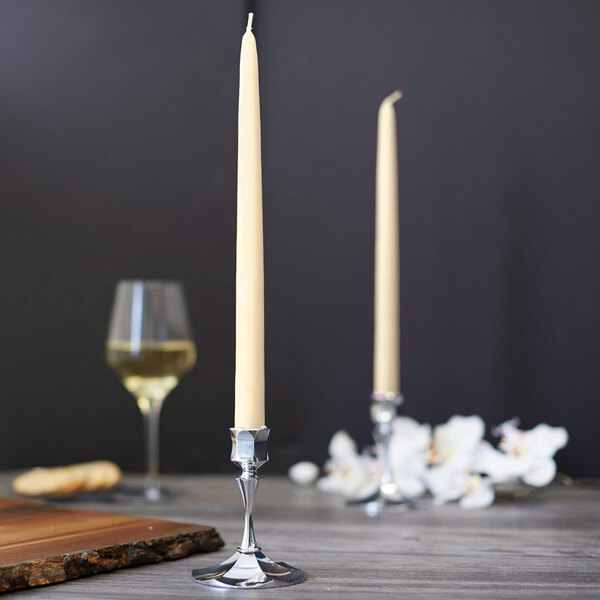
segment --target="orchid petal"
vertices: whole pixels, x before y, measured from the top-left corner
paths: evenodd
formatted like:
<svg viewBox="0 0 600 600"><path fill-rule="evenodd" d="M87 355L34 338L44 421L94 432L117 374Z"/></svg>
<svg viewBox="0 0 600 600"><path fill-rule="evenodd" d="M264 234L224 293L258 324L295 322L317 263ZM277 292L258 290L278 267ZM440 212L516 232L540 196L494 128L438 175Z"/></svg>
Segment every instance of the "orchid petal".
<svg viewBox="0 0 600 600"><path fill-rule="evenodd" d="M459 506L464 509L478 509L488 507L494 502L495 494L492 486L482 481L473 492L469 493L459 500Z"/></svg>
<svg viewBox="0 0 600 600"><path fill-rule="evenodd" d="M522 477L523 482L529 485L540 487L547 485L554 479L556 472L556 464L553 459L549 458L547 459L541 460L534 462L532 466Z"/></svg>
<svg viewBox="0 0 600 600"><path fill-rule="evenodd" d="M466 416L453 416L447 423L437 426L434 430L434 441L437 449L443 460L449 457L459 454L469 454L473 452L483 438L485 427L482 419L478 415Z"/></svg>
<svg viewBox="0 0 600 600"><path fill-rule="evenodd" d="M342 430L335 433L331 439L329 446L329 453L332 458L344 458L350 456L357 455L357 448L356 444L349 434L345 431Z"/></svg>
<svg viewBox="0 0 600 600"><path fill-rule="evenodd" d="M479 446L475 455L472 467L474 472L483 473L490 476L497 483L505 482L523 475L529 467L529 462L511 454L507 454L494 449L488 441L483 441Z"/></svg>
<svg viewBox="0 0 600 600"><path fill-rule="evenodd" d="M537 458L551 458L556 452L567 444L568 440L568 434L565 428L561 427L552 427L546 424L541 424L528 431L524 432L523 439L523 445L531 455Z"/></svg>
<svg viewBox="0 0 600 600"><path fill-rule="evenodd" d="M445 464L428 469L424 475L424 479L427 487L433 496L444 501L454 500L461 497L467 492L468 473L460 469L455 469L452 465Z"/></svg>
<svg viewBox="0 0 600 600"><path fill-rule="evenodd" d="M415 498L424 494L426 490L426 487L422 479L418 478L403 477L401 478L396 478L398 489L403 496L410 498Z"/></svg>

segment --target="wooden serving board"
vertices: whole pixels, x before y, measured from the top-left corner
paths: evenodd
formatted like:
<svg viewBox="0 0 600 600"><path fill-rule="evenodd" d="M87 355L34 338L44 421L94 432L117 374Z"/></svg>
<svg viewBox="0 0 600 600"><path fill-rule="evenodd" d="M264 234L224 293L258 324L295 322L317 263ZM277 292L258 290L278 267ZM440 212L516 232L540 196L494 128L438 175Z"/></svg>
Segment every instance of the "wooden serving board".
<svg viewBox="0 0 600 600"><path fill-rule="evenodd" d="M181 558L196 552L206 552L218 549L224 542L213 527L98 512L62 509L53 506L0 498L0 592L48 584L131 566Z"/></svg>

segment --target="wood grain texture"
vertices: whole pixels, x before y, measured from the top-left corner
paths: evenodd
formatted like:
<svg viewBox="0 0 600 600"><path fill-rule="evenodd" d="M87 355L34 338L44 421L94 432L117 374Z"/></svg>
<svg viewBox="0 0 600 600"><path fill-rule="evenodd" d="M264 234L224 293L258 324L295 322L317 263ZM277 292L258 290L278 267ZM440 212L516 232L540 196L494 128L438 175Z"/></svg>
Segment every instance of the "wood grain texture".
<svg viewBox="0 0 600 600"><path fill-rule="evenodd" d="M107 571L170 559L178 559L195 552L214 551L224 544L213 527L100 512L64 509L47 505L0 498L0 592L55 583Z"/></svg>
<svg viewBox="0 0 600 600"><path fill-rule="evenodd" d="M391 511L370 518L357 507L346 507L340 498L309 488L297 488L281 477L270 476L266 466L258 492L255 519L256 532L265 552L274 560L283 560L308 572L308 581L293 587L261 591L236 591L231 594L197 585L191 581L191 568L209 566L229 556L240 541L242 530L241 500L233 476L164 477L164 482L178 493L171 501L159 505L85 504L89 508L194 522L213 522L227 541L227 548L209 555L196 555L173 562L162 562L14 594L15 599L23 593L23 600L177 599L220 598L238 594L248 599L354 600L372 598L412 600L563 599L600 599L600 541L600 488L591 484L574 488L552 487L529 499L500 503L483 510L465 511L455 505L404 512ZM9 477L0 478L0 492L7 489Z"/></svg>

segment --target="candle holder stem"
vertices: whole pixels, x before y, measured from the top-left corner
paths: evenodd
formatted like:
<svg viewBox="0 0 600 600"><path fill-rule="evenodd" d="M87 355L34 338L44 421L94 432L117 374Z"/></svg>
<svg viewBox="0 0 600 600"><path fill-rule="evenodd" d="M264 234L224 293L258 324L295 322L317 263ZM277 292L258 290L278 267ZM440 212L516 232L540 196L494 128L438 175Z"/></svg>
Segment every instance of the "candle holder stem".
<svg viewBox="0 0 600 600"><path fill-rule="evenodd" d="M392 469L390 451L390 443L392 430L391 423L396 414L396 406L381 408L377 405L377 415L375 419L376 424L373 434L376 443L377 453L382 462L382 469L379 484L379 491L382 496L390 493L397 494L397 487L394 480Z"/></svg>
<svg viewBox="0 0 600 600"><path fill-rule="evenodd" d="M232 449L231 460L241 468L242 474L236 479L241 493L244 507L244 530L241 543L234 554L223 563L207 568L192 570L192 577L197 583L222 588L266 588L287 586L302 582L306 577L306 573L283 562L274 562L265 556L256 540L253 522L253 512L256 493L260 479L256 471L268 460L267 443L270 430L265 427L257 429L231 428Z"/></svg>
<svg viewBox="0 0 600 600"><path fill-rule="evenodd" d="M249 468L243 471L242 475L236 479L242 496L244 507L244 530L242 540L238 550L243 553L252 553L259 549L256 542L253 523L253 512L255 497L260 479L254 470Z"/></svg>
<svg viewBox="0 0 600 600"><path fill-rule="evenodd" d="M382 464L378 485L374 492L349 501L349 504L390 505L398 505L407 504L412 507L413 503L402 495L395 480L392 465L390 451L390 444L392 433L392 423L397 414L397 409L402 403L404 398L400 395L380 394L372 393L371 398L371 418L375 425L373 432L375 443L376 453Z"/></svg>

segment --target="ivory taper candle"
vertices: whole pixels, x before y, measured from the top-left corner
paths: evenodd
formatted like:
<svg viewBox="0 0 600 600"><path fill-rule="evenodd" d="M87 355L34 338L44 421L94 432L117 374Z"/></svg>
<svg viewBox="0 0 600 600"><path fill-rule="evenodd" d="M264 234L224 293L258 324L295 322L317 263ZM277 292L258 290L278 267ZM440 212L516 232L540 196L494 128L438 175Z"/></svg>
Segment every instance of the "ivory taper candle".
<svg viewBox="0 0 600 600"><path fill-rule="evenodd" d="M236 361L235 384L235 428L259 428L265 425L264 408L264 289L261 159L260 109L257 48L252 29L253 13L250 12L246 31L242 38L240 64L238 139L237 235L236 264Z"/></svg>
<svg viewBox="0 0 600 600"><path fill-rule="evenodd" d="M379 109L378 118L376 177L376 232L375 255L375 320L374 343L374 372L373 393L379 395L396 395L400 393L400 319L398 189L398 169L396 121L394 103L402 97L402 91L396 91L384 99Z"/></svg>

